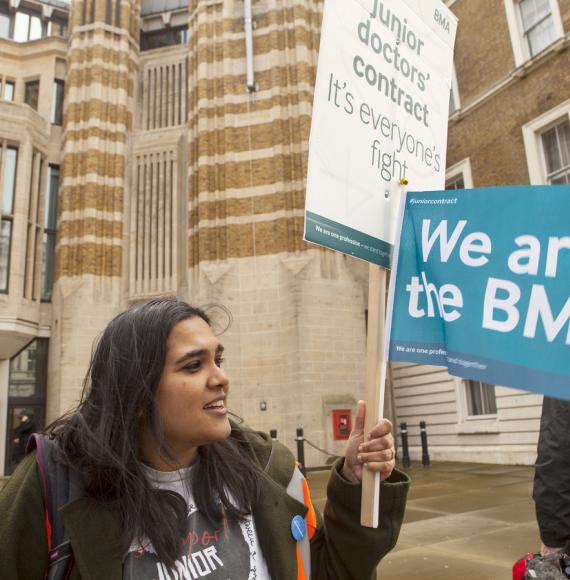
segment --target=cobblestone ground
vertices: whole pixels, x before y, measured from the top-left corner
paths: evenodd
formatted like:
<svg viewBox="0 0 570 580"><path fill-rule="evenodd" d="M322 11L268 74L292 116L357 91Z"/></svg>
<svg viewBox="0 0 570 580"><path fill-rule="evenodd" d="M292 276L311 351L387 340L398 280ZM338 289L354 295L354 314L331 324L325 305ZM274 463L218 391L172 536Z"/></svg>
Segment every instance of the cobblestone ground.
<svg viewBox="0 0 570 580"><path fill-rule="evenodd" d="M510 580L512 564L527 552L538 550L539 540L532 498L532 480L534 471L532 467L458 463L437 463L428 468L415 464L407 471L412 480L405 519L397 546L382 562L378 569L378 578L382 580ZM325 487L329 472L308 473L316 506L322 509L325 501Z"/></svg>

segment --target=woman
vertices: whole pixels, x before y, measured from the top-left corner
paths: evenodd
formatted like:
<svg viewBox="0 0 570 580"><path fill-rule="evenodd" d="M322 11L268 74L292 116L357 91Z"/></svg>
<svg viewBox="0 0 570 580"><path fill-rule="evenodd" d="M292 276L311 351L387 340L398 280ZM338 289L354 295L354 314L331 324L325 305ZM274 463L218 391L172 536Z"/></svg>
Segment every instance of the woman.
<svg viewBox="0 0 570 580"><path fill-rule="evenodd" d="M380 558L395 545L402 519L408 478L394 470L392 427L386 420L377 424L365 442L363 437L364 407L361 403L344 459L332 469L324 518L314 511L306 484L289 450L264 435L237 425L228 419L227 398L230 383L222 367L223 349L204 312L175 299L158 299L129 309L110 322L100 338L86 378L84 397L76 411L56 421L48 430L58 445L59 460L82 478L82 492L59 511L70 537L75 561L70 578L158 580L206 578L210 580L291 580L305 578L336 580L363 580L371 577ZM0 496L0 567L4 580L40 580L45 576L47 557L45 514L34 454L28 454ZM359 526L360 482L364 465L382 475L381 525L377 530Z"/></svg>

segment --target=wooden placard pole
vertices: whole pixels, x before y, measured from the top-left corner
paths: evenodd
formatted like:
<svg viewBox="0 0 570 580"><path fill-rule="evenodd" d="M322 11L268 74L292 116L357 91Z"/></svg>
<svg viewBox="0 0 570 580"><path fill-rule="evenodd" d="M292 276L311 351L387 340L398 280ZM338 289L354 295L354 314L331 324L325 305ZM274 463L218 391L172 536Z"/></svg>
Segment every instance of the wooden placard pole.
<svg viewBox="0 0 570 580"><path fill-rule="evenodd" d="M383 413L386 372L386 365L383 361L385 314L386 282L387 275L385 269L373 264L369 264L368 330L367 335L367 363L365 393L366 410L365 427L365 433L369 432L378 421ZM378 510L380 487L380 476L364 469L362 484L361 513L361 525L368 527L378 527Z"/></svg>

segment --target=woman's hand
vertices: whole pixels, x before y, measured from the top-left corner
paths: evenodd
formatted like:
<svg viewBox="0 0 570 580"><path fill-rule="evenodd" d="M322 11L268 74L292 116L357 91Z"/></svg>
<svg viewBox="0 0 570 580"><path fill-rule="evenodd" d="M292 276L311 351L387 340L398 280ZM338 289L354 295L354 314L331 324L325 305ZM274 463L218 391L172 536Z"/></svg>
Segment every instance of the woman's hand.
<svg viewBox="0 0 570 580"><path fill-rule="evenodd" d="M345 460L342 473L345 478L355 483L362 482L363 469L367 469L373 472L379 472L382 480L388 478L395 467L395 455L394 440L392 434L392 423L384 418L375 425L368 435L364 433L364 425L366 410L366 405L364 401L359 401L354 426L348 440L345 452Z"/></svg>

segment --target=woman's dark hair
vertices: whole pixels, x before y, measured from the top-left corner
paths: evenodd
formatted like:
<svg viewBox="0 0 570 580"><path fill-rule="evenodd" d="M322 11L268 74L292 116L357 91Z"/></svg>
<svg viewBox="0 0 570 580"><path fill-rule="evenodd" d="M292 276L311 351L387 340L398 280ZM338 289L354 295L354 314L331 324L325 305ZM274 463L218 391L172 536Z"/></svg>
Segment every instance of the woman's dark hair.
<svg viewBox="0 0 570 580"><path fill-rule="evenodd" d="M198 317L211 324L206 312L173 298L162 298L138 305L116 316L103 331L95 350L85 379L83 397L77 409L56 421L46 430L59 441L63 461L79 471L85 483L85 491L89 496L112 501L122 517L121 549L127 550L134 538L148 537L160 558L170 566L174 564L185 529L187 508L181 496L151 488L139 456L141 426L148 425L158 448L166 458L174 459L165 439L155 404L158 386L163 372L167 350L167 340L174 326L183 320ZM247 447L233 431L228 439L198 447L198 458L191 476L192 491L198 509L212 521L220 521L223 513L231 521L239 520L248 515L259 494L259 471Z"/></svg>

